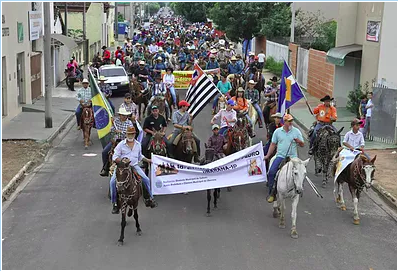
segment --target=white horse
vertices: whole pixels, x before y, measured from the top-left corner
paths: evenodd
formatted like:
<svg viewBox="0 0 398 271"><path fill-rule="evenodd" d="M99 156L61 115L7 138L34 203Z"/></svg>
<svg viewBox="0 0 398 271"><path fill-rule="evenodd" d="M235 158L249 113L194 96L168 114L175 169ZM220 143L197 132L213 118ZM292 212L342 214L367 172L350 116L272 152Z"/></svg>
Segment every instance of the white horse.
<svg viewBox="0 0 398 271"><path fill-rule="evenodd" d="M292 212L291 214L292 220L291 237L297 239L298 235L296 228L297 208L298 203L300 194L302 194L303 190L303 183L306 176L306 167L310 159L310 158L304 161L298 158L291 158L280 170L276 177L277 181L277 201L274 201L273 207L274 209L274 217L278 216L280 210L280 217L279 228L284 229L285 227L285 199L289 197L292 201ZM270 164L274 161L272 160Z"/></svg>

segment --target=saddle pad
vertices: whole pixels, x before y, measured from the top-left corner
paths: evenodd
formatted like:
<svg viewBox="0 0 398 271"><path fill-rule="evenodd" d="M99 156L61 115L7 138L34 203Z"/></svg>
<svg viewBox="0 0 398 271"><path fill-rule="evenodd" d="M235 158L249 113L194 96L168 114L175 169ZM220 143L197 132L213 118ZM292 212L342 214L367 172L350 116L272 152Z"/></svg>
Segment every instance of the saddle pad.
<svg viewBox="0 0 398 271"><path fill-rule="evenodd" d="M356 156L362 152L357 150L352 151L348 149L343 149L339 154L339 159L336 166L335 178L335 182L336 181L338 177L344 169L354 161Z"/></svg>

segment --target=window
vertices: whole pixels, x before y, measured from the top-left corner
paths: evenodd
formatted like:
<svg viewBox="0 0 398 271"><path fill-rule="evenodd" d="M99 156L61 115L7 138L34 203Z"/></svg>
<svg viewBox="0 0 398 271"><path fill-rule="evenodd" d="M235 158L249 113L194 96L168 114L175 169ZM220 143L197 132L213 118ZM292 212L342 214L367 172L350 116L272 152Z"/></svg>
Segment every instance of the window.
<svg viewBox="0 0 398 271"><path fill-rule="evenodd" d="M110 77L123 76L127 76L127 75L124 70L125 69L102 69L99 71L100 75L101 76Z"/></svg>

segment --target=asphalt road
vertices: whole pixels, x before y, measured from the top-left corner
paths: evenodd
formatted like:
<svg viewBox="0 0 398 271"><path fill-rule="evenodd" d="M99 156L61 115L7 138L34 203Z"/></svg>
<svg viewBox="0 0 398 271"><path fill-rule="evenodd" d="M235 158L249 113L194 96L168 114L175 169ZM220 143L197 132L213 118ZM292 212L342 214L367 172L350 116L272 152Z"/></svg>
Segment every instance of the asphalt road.
<svg viewBox="0 0 398 271"><path fill-rule="evenodd" d="M120 228L120 215L111 215L111 205L107 197L109 179L98 176L101 166L101 146L94 131L92 136L94 144L88 151L84 150L81 132L73 128L55 149L48 161L19 195L3 213L3 269L10 269L371 269L397 269L397 222L389 216L366 195L360 199L359 206L361 225L355 226L352 222L352 205L349 193L344 193L348 209L344 213L334 206L332 182L324 189L320 188L321 178L313 176L314 168L312 161L308 169L309 176L322 191L325 199L318 199L307 184L298 206L297 228L300 238L295 240L290 237L290 202L287 208L287 229L278 229L278 220L272 217L272 205L265 201L267 190L264 184L249 185L234 187L232 193L222 189L219 209L212 212L212 217L206 217L206 192L202 191L183 195L156 196L159 206L154 209L147 208L140 202L139 215L143 236L135 236L134 219L128 219L124 247L117 246ZM210 135L210 104L195 120L195 131L204 143ZM255 143L265 139L265 128L260 132L257 127ZM301 158L306 158L307 147L300 150ZM123 101L121 97L113 99L116 107ZM86 153L96 153L96 157L82 157Z"/></svg>

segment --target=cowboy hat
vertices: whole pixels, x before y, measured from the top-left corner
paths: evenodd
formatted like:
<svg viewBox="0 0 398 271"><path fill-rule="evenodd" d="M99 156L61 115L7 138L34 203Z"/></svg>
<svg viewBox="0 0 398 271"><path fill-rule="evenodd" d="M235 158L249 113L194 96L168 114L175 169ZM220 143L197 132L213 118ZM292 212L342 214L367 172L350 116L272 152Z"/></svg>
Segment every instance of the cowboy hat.
<svg viewBox="0 0 398 271"><path fill-rule="evenodd" d="M225 47L220 47L220 50L225 50Z"/></svg>
<svg viewBox="0 0 398 271"><path fill-rule="evenodd" d="M159 56L156 60L163 60L162 57Z"/></svg>
<svg viewBox="0 0 398 271"><path fill-rule="evenodd" d="M85 83L89 84L89 81L87 79L83 79L82 83L84 84Z"/></svg>
<svg viewBox="0 0 398 271"><path fill-rule="evenodd" d="M283 118L284 121L290 121L294 120L293 116L289 114L285 114Z"/></svg>
<svg viewBox="0 0 398 271"><path fill-rule="evenodd" d="M106 81L109 79L105 78L105 76L100 76L98 80L99 81Z"/></svg>
<svg viewBox="0 0 398 271"><path fill-rule="evenodd" d="M215 58L215 56L216 55L212 54L211 53L210 58Z"/></svg>
<svg viewBox="0 0 398 271"><path fill-rule="evenodd" d="M253 52L249 52L249 56L254 56L256 54Z"/></svg>
<svg viewBox="0 0 398 271"><path fill-rule="evenodd" d="M244 91L243 87L239 87L237 90L237 92L244 92L245 90Z"/></svg>
<svg viewBox="0 0 398 271"><path fill-rule="evenodd" d="M120 115L122 115L127 116L131 114L131 113L128 112L124 107L120 107L118 113Z"/></svg>
<svg viewBox="0 0 398 271"><path fill-rule="evenodd" d="M270 81L275 82L279 81L278 80L277 76L273 76L270 80Z"/></svg>
<svg viewBox="0 0 398 271"><path fill-rule="evenodd" d="M131 126L127 127L126 135L127 134L135 134L136 132L136 130L134 126Z"/></svg>
<svg viewBox="0 0 398 271"><path fill-rule="evenodd" d="M251 80L247 83L255 85L256 84L258 83L253 80Z"/></svg>
<svg viewBox="0 0 398 271"><path fill-rule="evenodd" d="M145 61L141 60L140 62L139 60L139 65L145 65Z"/></svg>
<svg viewBox="0 0 398 271"><path fill-rule="evenodd" d="M212 126L212 130L217 129L219 129L220 128L218 124L213 124Z"/></svg>
<svg viewBox="0 0 398 271"><path fill-rule="evenodd" d="M278 118L282 119L282 114L279 112L276 113L270 116L273 118Z"/></svg>
<svg viewBox="0 0 398 271"><path fill-rule="evenodd" d="M238 59L234 56L232 56L231 59L231 61L236 61Z"/></svg>
<svg viewBox="0 0 398 271"><path fill-rule="evenodd" d="M217 52L217 50L215 49L213 49L209 52L212 54L216 54Z"/></svg>
<svg viewBox="0 0 398 271"><path fill-rule="evenodd" d="M335 99L333 98L332 98L328 95L325 96L321 99L319 100L323 102L326 101L331 101Z"/></svg>
<svg viewBox="0 0 398 271"><path fill-rule="evenodd" d="M163 52L163 50L164 49L160 48L159 47L158 52Z"/></svg>

